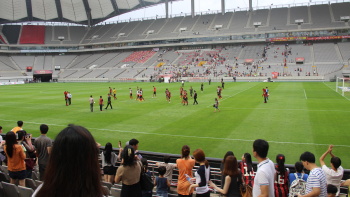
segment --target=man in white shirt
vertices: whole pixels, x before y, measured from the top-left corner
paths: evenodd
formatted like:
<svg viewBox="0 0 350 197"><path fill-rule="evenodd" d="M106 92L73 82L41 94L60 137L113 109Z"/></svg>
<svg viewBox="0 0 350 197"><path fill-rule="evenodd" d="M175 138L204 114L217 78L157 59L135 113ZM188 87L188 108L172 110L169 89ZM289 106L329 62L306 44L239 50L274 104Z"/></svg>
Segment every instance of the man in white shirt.
<svg viewBox="0 0 350 197"><path fill-rule="evenodd" d="M320 162L322 169L326 176L327 185L328 184L330 184L336 186L338 190L336 196L339 196L340 190L340 181L341 181L343 176L344 170L341 165L341 160L332 153L333 147L333 145L330 145L328 149L320 158ZM329 154L331 155L331 161L330 159L331 167L332 168L328 168L325 163L324 161L325 157Z"/></svg>
<svg viewBox="0 0 350 197"><path fill-rule="evenodd" d="M270 160L267 157L269 146L268 142L264 140L260 139L258 139L254 141L253 146L253 155L258 161L258 168L254 179L253 192L253 197L274 197L274 178L275 172L274 163Z"/></svg>

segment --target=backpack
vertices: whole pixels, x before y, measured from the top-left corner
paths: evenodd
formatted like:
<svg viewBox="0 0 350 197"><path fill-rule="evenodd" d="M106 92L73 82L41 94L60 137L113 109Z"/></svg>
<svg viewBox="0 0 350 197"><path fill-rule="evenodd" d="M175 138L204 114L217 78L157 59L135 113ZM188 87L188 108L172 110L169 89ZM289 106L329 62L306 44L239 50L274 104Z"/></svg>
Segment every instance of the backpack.
<svg viewBox="0 0 350 197"><path fill-rule="evenodd" d="M304 173L302 173L301 178L298 177L296 173L294 173L294 176L297 178L291 183L289 191L289 197L293 197L298 195L299 194L303 195L305 194L306 186L306 181L302 179L304 175Z"/></svg>

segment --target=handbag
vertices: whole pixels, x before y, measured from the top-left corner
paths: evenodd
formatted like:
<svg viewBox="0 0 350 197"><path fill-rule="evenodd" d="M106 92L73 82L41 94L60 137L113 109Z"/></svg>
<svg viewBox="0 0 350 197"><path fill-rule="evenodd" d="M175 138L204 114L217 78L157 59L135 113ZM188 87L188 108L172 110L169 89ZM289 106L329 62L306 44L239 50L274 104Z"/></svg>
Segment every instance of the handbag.
<svg viewBox="0 0 350 197"><path fill-rule="evenodd" d="M251 181L251 177L249 174L249 184L243 184L243 180L240 186L240 192L242 197L252 197L252 190Z"/></svg>
<svg viewBox="0 0 350 197"><path fill-rule="evenodd" d="M153 190L154 186L153 182L150 176L147 175L144 171L144 169L142 165L141 168L140 179L141 189L147 191Z"/></svg>

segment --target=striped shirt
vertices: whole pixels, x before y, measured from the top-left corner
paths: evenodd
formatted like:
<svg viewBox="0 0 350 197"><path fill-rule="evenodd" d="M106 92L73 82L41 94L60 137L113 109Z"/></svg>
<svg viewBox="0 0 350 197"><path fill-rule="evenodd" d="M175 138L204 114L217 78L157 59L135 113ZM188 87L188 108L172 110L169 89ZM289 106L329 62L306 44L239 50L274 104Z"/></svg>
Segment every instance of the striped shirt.
<svg viewBox="0 0 350 197"><path fill-rule="evenodd" d="M327 197L327 186L326 177L322 169L320 168L315 168L311 170L308 177L306 187L306 194L310 193L312 190L312 188L316 187L321 189L320 195L318 196L323 197Z"/></svg>

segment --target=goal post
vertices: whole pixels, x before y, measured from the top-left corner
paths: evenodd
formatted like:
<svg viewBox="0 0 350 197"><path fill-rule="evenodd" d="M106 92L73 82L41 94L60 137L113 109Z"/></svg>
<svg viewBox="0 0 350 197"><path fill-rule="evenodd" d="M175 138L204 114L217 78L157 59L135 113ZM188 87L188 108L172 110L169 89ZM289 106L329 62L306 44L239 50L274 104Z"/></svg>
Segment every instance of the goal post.
<svg viewBox="0 0 350 197"><path fill-rule="evenodd" d="M340 93L343 96L350 96L350 78L341 78L337 77L336 84L336 92Z"/></svg>

